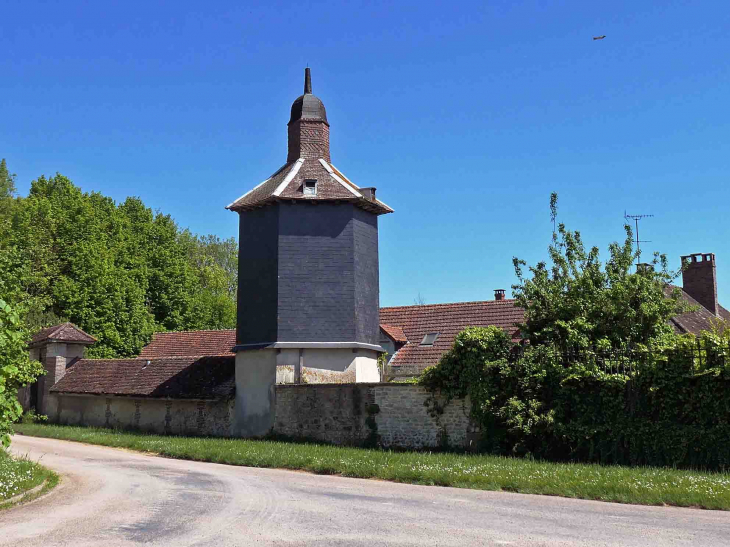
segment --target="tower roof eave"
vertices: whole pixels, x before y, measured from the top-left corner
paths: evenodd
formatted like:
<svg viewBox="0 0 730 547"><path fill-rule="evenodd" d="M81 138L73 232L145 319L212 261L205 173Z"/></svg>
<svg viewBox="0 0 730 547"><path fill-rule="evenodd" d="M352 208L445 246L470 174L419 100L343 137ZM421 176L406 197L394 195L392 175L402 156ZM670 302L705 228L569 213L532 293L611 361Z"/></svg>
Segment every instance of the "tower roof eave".
<svg viewBox="0 0 730 547"><path fill-rule="evenodd" d="M361 193L361 188L353 183L335 167L322 159L316 160L300 158L296 161L287 163L270 177L226 207L226 209L238 212L262 207L278 201L313 202L350 202L361 208L380 215L393 212L392 208L376 198L368 199ZM317 196L304 195L302 191L304 180L312 178L317 180Z"/></svg>

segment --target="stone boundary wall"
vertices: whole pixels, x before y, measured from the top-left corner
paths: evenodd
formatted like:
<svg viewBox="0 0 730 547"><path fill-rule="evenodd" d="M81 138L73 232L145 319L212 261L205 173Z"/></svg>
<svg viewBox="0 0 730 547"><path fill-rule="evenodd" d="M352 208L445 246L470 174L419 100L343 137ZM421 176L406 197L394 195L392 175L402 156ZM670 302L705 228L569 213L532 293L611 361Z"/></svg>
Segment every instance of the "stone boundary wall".
<svg viewBox="0 0 730 547"><path fill-rule="evenodd" d="M140 398L126 397L59 394L49 396L48 416L51 423L125 429L162 434L213 436L230 436L234 410L233 401L224 400L216 401Z"/></svg>
<svg viewBox="0 0 730 547"><path fill-rule="evenodd" d="M465 400L455 400L447 405L443 414L435 417L430 415L424 404L429 395L424 388L415 385L378 383L368 384L349 384L277 385L275 423L272 433L293 438L310 439L338 444L358 446L376 446L415 449L445 447L468 449L476 444L478 432L469 419L469 406Z"/></svg>
<svg viewBox="0 0 730 547"><path fill-rule="evenodd" d="M292 438L317 440L340 445L414 449L439 448L469 449L475 446L479 434L469 418L469 406L465 400L455 400L446 406L443 414L432 417L424 404L429 395L424 388L415 385L378 383L275 385L276 402L273 434ZM48 416L51 423L125 429L161 434L204 436L230 436L234 428L234 400L208 401L60 394L49 396Z"/></svg>

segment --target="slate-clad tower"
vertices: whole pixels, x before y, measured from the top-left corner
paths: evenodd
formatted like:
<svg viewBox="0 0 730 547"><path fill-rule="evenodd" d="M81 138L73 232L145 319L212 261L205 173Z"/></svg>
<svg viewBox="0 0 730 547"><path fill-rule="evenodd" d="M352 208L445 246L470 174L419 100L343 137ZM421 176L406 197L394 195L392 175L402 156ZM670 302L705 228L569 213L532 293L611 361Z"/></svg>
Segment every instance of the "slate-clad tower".
<svg viewBox="0 0 730 547"><path fill-rule="evenodd" d="M250 395L236 418L243 423L241 434L259 434L271 418L262 407L261 422L253 423L250 417L260 415L252 408L253 384L270 384L269 401L260 401L263 407L271 407L277 366L291 365L298 380L300 366L343 375L351 381L378 381L377 363L379 332L378 216L393 211L375 197L375 188L360 188L343 175L331 162L329 142L329 125L323 102L312 94L311 76L308 67L305 71L304 94L293 101L288 128L288 161L270 177L226 207L239 213L239 277L237 339L237 387Z"/></svg>

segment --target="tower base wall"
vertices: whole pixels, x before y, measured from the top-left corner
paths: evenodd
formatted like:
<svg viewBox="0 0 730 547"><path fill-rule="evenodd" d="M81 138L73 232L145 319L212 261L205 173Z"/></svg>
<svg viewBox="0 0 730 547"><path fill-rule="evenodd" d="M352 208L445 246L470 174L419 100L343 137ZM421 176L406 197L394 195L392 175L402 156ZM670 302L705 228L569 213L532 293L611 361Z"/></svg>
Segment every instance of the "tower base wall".
<svg viewBox="0 0 730 547"><path fill-rule="evenodd" d="M280 349L270 348L240 351L236 353L235 376L236 390L234 420L231 432L233 436L248 437L259 437L269 434L273 430L276 413L276 383L289 383L317 384L379 382L380 376L377 360L379 351L356 348L289 348Z"/></svg>

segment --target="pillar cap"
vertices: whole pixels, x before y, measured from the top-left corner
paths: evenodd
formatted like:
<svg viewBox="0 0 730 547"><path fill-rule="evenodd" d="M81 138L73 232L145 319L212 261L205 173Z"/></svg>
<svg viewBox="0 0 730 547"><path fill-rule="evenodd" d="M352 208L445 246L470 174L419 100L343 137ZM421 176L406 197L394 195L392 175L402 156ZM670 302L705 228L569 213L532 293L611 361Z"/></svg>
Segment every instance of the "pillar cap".
<svg viewBox="0 0 730 547"><path fill-rule="evenodd" d="M29 344L30 348L53 343L61 343L72 344L91 345L98 341L96 338L88 334L72 323L67 322L55 326L44 328L33 336Z"/></svg>

